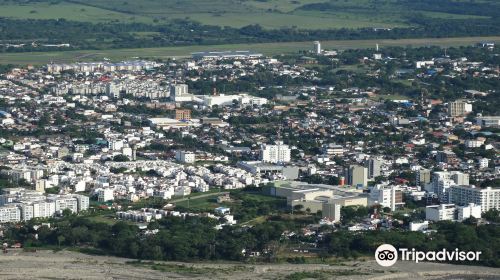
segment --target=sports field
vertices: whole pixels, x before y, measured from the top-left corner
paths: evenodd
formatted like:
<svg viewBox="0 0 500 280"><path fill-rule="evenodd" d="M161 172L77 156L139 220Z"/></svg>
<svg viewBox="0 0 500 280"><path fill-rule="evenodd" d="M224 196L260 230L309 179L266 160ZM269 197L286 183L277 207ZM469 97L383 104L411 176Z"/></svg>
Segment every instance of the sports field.
<svg viewBox="0 0 500 280"><path fill-rule="evenodd" d="M134 49L120 49L91 51L82 51L46 52L18 53L6 53L0 54L0 64L18 64L22 65L31 64L44 64L52 62L66 62L103 60L105 58L116 61L120 60L140 58L154 59L156 58L161 59L187 57L193 52L202 51L245 50L250 50L262 53L266 55L275 55L298 52L300 50L305 50L312 49L312 42L287 42L283 43L241 44L213 45L207 46L196 46ZM322 42L322 48L328 49L374 48L376 43L381 47L390 46L411 46L415 47L422 46L440 46L445 47L471 45L481 41L489 41L500 43L500 36L495 37L472 37L450 38L412 39L384 40L346 40L326 41Z"/></svg>

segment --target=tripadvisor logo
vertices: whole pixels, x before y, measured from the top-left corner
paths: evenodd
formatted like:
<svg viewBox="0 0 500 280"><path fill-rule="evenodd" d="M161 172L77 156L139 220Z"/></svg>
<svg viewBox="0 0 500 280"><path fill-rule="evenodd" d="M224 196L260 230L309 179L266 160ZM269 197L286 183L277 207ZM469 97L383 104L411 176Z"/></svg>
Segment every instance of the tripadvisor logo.
<svg viewBox="0 0 500 280"><path fill-rule="evenodd" d="M382 266L387 267L391 266L395 264L398 258L398 253L395 247L389 244L381 244L377 249L375 253L375 258L378 264Z"/></svg>
<svg viewBox="0 0 500 280"><path fill-rule="evenodd" d="M479 258L482 252L478 251L460 251L458 248L451 251L444 249L437 251L430 251L426 252L422 251L418 251L413 248L412 249L402 248L397 249L393 246L389 244L382 244L375 250L375 260L380 266L387 267L394 265L398 259L404 261L413 261L416 263L423 261L479 261Z"/></svg>

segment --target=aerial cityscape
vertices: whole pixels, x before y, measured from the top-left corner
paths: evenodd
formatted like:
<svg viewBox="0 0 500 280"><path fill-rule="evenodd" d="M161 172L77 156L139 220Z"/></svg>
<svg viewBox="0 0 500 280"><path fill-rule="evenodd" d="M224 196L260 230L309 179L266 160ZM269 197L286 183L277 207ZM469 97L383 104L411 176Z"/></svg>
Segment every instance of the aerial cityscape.
<svg viewBox="0 0 500 280"><path fill-rule="evenodd" d="M464 279L498 279L500 272L500 33L500 4L494 1L447 0L438 5L432 1L321 1L250 0L182 1L155 0L125 1L0 1L0 273L0 279Z"/></svg>

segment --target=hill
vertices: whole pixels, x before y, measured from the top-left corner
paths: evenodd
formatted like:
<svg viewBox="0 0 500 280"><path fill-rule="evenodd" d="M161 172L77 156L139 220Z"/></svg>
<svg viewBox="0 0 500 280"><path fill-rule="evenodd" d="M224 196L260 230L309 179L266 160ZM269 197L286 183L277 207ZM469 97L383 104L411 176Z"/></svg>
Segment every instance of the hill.
<svg viewBox="0 0 500 280"><path fill-rule="evenodd" d="M0 0L0 52L32 52L70 50L97 50L127 48L141 48L204 45L263 43L321 40L398 39L485 36L500 36L500 2L493 0L440 0L438 4L433 0L249 0L61 0Z"/></svg>
<svg viewBox="0 0 500 280"><path fill-rule="evenodd" d="M497 14L496 10L500 10L500 5L498 1L488 0L479 1L465 0L440 0L438 5L435 1L424 0L420 1L398 0L351 0L347 1L303 0L148 0L28 0L22 1L0 0L0 17L23 19L64 19L95 23L100 22L116 22L129 23L134 22L159 24L168 22L174 19L186 19L209 25L240 27L257 23L265 28L274 28L293 27L305 29L354 28L370 27L379 28L409 27L417 25L414 21L415 17L426 17L434 19L470 20L489 19Z"/></svg>

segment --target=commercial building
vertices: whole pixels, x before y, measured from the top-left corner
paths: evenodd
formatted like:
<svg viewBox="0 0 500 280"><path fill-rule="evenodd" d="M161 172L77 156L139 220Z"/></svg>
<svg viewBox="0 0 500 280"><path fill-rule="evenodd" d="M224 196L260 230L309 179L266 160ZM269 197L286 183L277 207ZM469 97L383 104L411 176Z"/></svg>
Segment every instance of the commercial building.
<svg viewBox="0 0 500 280"><path fill-rule="evenodd" d="M238 166L248 172L255 174L259 174L264 177L281 177L287 180L296 180L299 176L299 167L293 166L287 166L268 163L260 161L241 161L243 162L238 162Z"/></svg>
<svg viewBox="0 0 500 280"><path fill-rule="evenodd" d="M245 59L258 58L263 56L261 55L263 54L250 51L216 51L198 52L192 53L193 60L194 59L198 59L207 60L230 59Z"/></svg>
<svg viewBox="0 0 500 280"><path fill-rule="evenodd" d="M268 103L268 100L265 98L258 97L242 93L243 94L237 94L225 95L227 94L209 95L197 96L194 100L208 107L212 107L216 105L219 106L231 106L235 104L245 105L260 106Z"/></svg>
<svg viewBox="0 0 500 280"><path fill-rule="evenodd" d="M362 193L358 192L354 189L329 185L317 184L309 184L301 182L291 181L286 181L286 183L278 183L269 189L269 194L275 196L283 197L287 199L287 205L292 208L300 205L301 211L305 211L311 213L316 213L320 211L324 217L333 221L336 222L340 221L340 209L344 206L354 206L358 205L363 206L367 206L367 197Z"/></svg>
<svg viewBox="0 0 500 280"><path fill-rule="evenodd" d="M200 126L200 124L191 121L187 121L183 120L183 121L170 118L149 118L148 120L153 127L161 129L179 128L196 126Z"/></svg>

